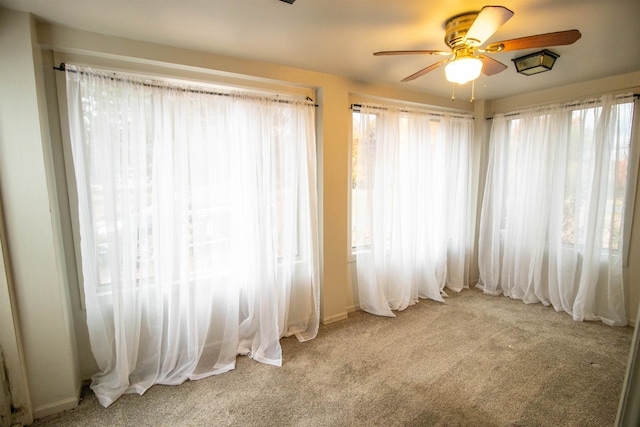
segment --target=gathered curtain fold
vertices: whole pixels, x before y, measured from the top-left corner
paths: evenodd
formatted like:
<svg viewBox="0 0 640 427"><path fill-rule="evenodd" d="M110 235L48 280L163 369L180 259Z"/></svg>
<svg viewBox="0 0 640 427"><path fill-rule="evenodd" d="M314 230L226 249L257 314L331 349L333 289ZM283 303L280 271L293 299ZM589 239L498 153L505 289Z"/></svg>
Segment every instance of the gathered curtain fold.
<svg viewBox="0 0 640 427"><path fill-rule="evenodd" d="M319 323L319 267L314 108L308 101L235 92L211 94L203 87L189 87L144 79L125 74L71 66L65 72L71 145L77 190L83 288L91 347L100 371L93 376L91 386L102 405L106 407L124 393L142 393L154 384L177 384L234 369L236 355L247 355L258 361L274 365L283 363L279 338L295 334L302 341L316 337Z"/></svg>
<svg viewBox="0 0 640 427"><path fill-rule="evenodd" d="M367 312L384 316L394 316L393 310L402 310L423 298L443 301L445 286L457 292L467 287L468 259L472 243L469 234L470 217L471 151L473 139L473 119L469 116L443 112L416 111L389 106L363 105L353 116L355 133L353 143L355 173L352 184L352 220L355 226L353 239L360 239L353 243L356 262L360 307Z"/></svg>
<svg viewBox="0 0 640 427"><path fill-rule="evenodd" d="M479 287L489 294L501 294L530 303L540 302L571 314L575 320L599 320L612 325L626 325L622 271L624 222L633 108L632 97L616 97L609 95L598 99L539 108L494 116L491 131L487 174L479 227L478 259L480 274Z"/></svg>

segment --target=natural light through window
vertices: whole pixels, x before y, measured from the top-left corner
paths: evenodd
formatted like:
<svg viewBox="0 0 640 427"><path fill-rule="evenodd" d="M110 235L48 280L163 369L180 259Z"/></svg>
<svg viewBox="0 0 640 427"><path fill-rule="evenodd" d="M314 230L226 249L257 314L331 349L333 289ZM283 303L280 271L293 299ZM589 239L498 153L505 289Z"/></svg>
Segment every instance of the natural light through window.
<svg viewBox="0 0 640 427"><path fill-rule="evenodd" d="M601 116L601 107L574 110L570 113L566 151L562 151L567 163L564 175L564 187L562 221L562 242L569 245L584 246L587 233L587 212L592 199L589 194L593 191L596 151L594 130L596 120ZM601 240L603 249L619 250L624 204L624 191L627 179L633 108L632 103L624 103L615 106L614 113L617 117L615 123L616 129L611 131L616 138L610 142L611 146L608 157L602 160L609 162L607 167L616 172L611 173L605 185L613 191L608 192L607 205L603 212L602 220L604 225ZM522 134L521 119L509 120L510 130L510 152L516 152L517 148L527 136ZM511 168L515 168L515 157L510 157Z"/></svg>

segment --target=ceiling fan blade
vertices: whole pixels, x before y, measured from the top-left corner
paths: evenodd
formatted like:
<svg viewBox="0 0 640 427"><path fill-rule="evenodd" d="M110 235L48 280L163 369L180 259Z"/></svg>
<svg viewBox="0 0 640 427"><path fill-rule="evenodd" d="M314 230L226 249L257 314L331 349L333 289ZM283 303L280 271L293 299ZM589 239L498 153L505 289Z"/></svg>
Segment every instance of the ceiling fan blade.
<svg viewBox="0 0 640 427"><path fill-rule="evenodd" d="M490 37L505 23L514 15L514 12L502 6L484 6L481 10L465 36L465 42L473 41L476 46L481 45Z"/></svg>
<svg viewBox="0 0 640 427"><path fill-rule="evenodd" d="M502 41L490 44L485 50L487 52L500 52L554 46L567 45L572 44L576 41L581 38L581 34L577 29L536 35L521 38Z"/></svg>
<svg viewBox="0 0 640 427"><path fill-rule="evenodd" d="M445 55L450 55L451 53L450 51L430 50L403 50L399 51L382 51L373 53L374 56L393 55L401 55L422 54Z"/></svg>
<svg viewBox="0 0 640 427"><path fill-rule="evenodd" d="M483 63L482 69L482 73L488 76L494 75L503 71L508 68L506 65L492 58L482 55L477 56Z"/></svg>
<svg viewBox="0 0 640 427"><path fill-rule="evenodd" d="M416 79L433 70L448 62L448 60L442 60L423 69L403 79L402 82L405 82L410 81Z"/></svg>

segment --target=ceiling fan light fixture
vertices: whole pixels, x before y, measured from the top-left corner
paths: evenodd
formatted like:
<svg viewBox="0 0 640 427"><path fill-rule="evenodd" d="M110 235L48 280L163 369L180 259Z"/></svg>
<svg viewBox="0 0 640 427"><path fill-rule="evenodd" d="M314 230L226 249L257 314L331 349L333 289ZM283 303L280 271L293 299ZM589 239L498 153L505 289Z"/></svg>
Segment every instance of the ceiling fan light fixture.
<svg viewBox="0 0 640 427"><path fill-rule="evenodd" d="M455 60L447 64L445 68L445 72L446 78L449 82L454 83L463 84L478 78L482 69L482 62L480 59L473 57L464 57Z"/></svg>
<svg viewBox="0 0 640 427"><path fill-rule="evenodd" d="M521 74L527 75L527 76L551 70L556 59L560 56L545 49L541 51L513 59L512 60L516 67L516 71Z"/></svg>

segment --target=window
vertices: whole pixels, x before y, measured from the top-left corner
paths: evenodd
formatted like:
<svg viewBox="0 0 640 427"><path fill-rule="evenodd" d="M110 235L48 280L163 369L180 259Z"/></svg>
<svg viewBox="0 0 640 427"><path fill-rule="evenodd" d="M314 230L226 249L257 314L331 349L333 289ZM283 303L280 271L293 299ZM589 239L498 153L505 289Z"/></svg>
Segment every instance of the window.
<svg viewBox="0 0 640 427"><path fill-rule="evenodd" d="M366 157L376 157L376 122L379 114L363 113L356 109L352 114L351 204L351 236L352 252L369 249L371 244L371 233L368 227L367 188L368 183L374 182L374 163L368 162ZM428 124L424 129L428 134L429 143L434 147L438 144L438 134L442 133L443 121L439 116L434 115L428 119ZM407 141L412 137L410 133L415 131L408 115L399 116L398 127L398 136L400 140ZM435 185L446 187L446 182L441 182ZM358 157L361 152L363 157Z"/></svg>
<svg viewBox="0 0 640 427"><path fill-rule="evenodd" d="M563 242L583 246L585 242L588 215L586 213L588 209L586 198L580 197L590 191L593 180L596 154L595 143L597 137L594 133L596 129L596 122L602 113L602 106L573 111L571 115L571 124L567 159L568 161L565 187L563 233ZM633 103L617 104L613 109L616 120L612 125L618 128L612 134L612 139L608 142L611 146L609 154L603 161L608 163L608 167L611 171L605 186L614 189L608 193L604 210L602 241L602 248L617 251L621 249L621 236L622 220L629 159Z"/></svg>
<svg viewBox="0 0 640 427"><path fill-rule="evenodd" d="M563 174L564 183L562 225L562 243L569 245L584 246L587 233L587 212L592 198L588 196L593 190L596 162L596 123L602 115L602 107L589 107L570 111L566 118L569 122L566 151L561 153L566 160L566 168ZM605 186L614 190L607 192L606 207L603 211L602 247L606 249L619 250L621 242L620 236L624 206L624 199L629 159L633 106L631 102L614 105L615 124L616 129L612 131L612 138L609 142L611 147L606 158L606 168L612 171ZM519 145L525 144L528 136L522 133L528 131L522 124L522 118L509 119L510 143L509 153L516 153ZM515 168L516 156L511 156L510 167Z"/></svg>
<svg viewBox="0 0 640 427"><path fill-rule="evenodd" d="M351 245L354 252L360 249L365 249L371 246L371 235L366 225L368 222L366 218L366 206L367 200L366 183L370 176L371 171L368 170L366 161L359 162L359 153L362 152L364 156L375 151L375 130L376 114L364 114L354 110L352 117L353 129L352 140L351 197Z"/></svg>

